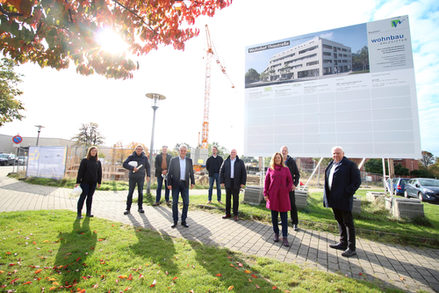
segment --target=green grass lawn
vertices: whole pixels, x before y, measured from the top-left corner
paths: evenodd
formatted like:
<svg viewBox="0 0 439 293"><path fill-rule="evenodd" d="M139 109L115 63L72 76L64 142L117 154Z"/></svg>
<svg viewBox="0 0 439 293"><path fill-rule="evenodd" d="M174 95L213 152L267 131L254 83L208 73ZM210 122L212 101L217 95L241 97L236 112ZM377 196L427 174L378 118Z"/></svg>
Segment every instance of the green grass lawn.
<svg viewBox="0 0 439 293"><path fill-rule="evenodd" d="M397 290L383 288L382 284L348 278L342 275L323 272L264 258L251 257L232 252L226 249L203 245L199 243L170 237L148 230L97 218L72 221L75 214L69 211L28 211L0 213L0 292L145 292L329 292L402 292Z"/></svg>
<svg viewBox="0 0 439 293"><path fill-rule="evenodd" d="M384 202L372 203L366 201L365 196L367 191L381 191L377 190L362 189L356 192L356 196L362 200L362 211L360 215L354 215L356 230L359 236L367 239L400 244L432 247L439 248L439 205L434 205L427 203L423 203L424 207L425 219L415 221L397 220L389 215L388 211L384 207ZM328 231L338 233L338 228L331 209L323 208L323 192L311 192L308 201L308 205L305 209L299 210L298 216L300 226L312 229ZM263 204L256 206L240 203L240 217L247 219L254 219L266 222L271 224L271 215L269 210ZM194 195L190 196L190 204L191 208L204 208L213 212L224 213L225 205L216 203L216 194L215 192L213 204L207 205L207 195ZM146 197L145 201L150 204L154 202L152 197ZM223 194L223 204L225 201L225 195ZM241 200L243 199L243 194L240 194Z"/></svg>

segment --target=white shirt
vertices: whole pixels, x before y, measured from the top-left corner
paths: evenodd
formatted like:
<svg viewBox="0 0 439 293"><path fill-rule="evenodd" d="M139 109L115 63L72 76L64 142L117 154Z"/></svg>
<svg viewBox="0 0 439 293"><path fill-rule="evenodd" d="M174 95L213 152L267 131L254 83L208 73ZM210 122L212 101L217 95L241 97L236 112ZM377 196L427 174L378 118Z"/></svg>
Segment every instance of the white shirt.
<svg viewBox="0 0 439 293"><path fill-rule="evenodd" d="M180 167L180 180L183 180L184 182L185 178L186 162L185 158L181 159L183 158L179 157Z"/></svg>
<svg viewBox="0 0 439 293"><path fill-rule="evenodd" d="M340 162L336 163L334 162L332 165L328 178L328 186L330 191L331 189L333 180L333 176L336 168L339 166Z"/></svg>
<svg viewBox="0 0 439 293"><path fill-rule="evenodd" d="M234 164L236 161L236 157L235 159L231 160L233 159L230 160L231 164L231 178L234 179Z"/></svg>

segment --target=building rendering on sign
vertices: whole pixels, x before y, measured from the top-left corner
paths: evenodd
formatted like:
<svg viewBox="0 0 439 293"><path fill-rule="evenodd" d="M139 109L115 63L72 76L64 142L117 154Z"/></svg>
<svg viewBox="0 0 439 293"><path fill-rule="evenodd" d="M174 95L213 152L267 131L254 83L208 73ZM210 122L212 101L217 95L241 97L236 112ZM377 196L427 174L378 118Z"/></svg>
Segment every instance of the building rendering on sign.
<svg viewBox="0 0 439 293"><path fill-rule="evenodd" d="M344 73L352 71L352 57L351 48L336 42L318 37L314 38L275 55L270 59L268 65L261 76L264 81L282 81L316 77L332 74Z"/></svg>

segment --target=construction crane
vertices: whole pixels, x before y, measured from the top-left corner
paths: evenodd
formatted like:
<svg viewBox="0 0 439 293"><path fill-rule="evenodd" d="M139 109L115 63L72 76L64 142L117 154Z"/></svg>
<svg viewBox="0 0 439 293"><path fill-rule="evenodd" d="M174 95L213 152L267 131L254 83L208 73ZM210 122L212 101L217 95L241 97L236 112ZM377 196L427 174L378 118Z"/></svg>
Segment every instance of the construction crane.
<svg viewBox="0 0 439 293"><path fill-rule="evenodd" d="M201 149L208 150L209 119L209 111L210 97L211 75L211 60L214 59L217 64L220 68L221 72L227 77L231 84L232 88L234 88L234 84L227 73L226 68L222 64L219 59L214 46L212 42L209 30L207 24L205 25L207 45L206 58L206 69L205 84L204 107L202 128L202 132Z"/></svg>

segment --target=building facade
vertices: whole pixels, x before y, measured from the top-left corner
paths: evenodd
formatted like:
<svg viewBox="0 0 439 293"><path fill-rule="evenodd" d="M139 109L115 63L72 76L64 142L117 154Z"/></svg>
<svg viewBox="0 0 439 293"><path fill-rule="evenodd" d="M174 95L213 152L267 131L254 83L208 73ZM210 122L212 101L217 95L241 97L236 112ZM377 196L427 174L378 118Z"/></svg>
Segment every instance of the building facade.
<svg viewBox="0 0 439 293"><path fill-rule="evenodd" d="M336 42L318 37L314 38L275 55L270 59L268 65L262 74L262 80L270 82L275 81L282 81L318 77L331 74L344 73L352 71L352 55L351 48Z"/></svg>

